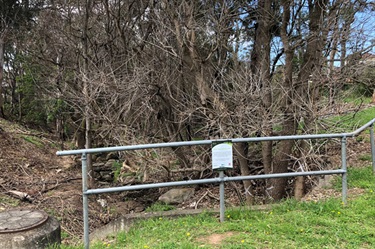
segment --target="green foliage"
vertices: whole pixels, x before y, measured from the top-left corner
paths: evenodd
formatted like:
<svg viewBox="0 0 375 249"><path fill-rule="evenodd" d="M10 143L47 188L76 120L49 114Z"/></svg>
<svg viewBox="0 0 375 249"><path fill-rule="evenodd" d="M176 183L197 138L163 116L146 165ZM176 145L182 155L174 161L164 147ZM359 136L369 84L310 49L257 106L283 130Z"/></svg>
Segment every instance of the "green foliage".
<svg viewBox="0 0 375 249"><path fill-rule="evenodd" d="M370 154L363 154L359 156L359 160L363 161L367 161L371 162L372 160L372 155Z"/></svg>
<svg viewBox="0 0 375 249"><path fill-rule="evenodd" d="M51 99L48 101L47 110L47 122L52 122L58 118L63 118L64 114L65 113L69 111L70 111L70 109L66 102L64 100L60 99Z"/></svg>
<svg viewBox="0 0 375 249"><path fill-rule="evenodd" d="M37 65L31 62L31 59L26 55L16 54L13 63L15 68L16 67L22 68L22 73L15 78L17 87L16 92L18 101L11 104L9 103L4 106L7 111L16 118L24 123L45 128L54 123L56 119L66 120L67 113L71 111L71 109L66 102L58 98L54 98L49 95L45 94L45 90L41 88L41 85L45 84L44 80L42 76L45 69L41 65ZM64 130L66 134L68 131Z"/></svg>
<svg viewBox="0 0 375 249"><path fill-rule="evenodd" d="M46 126L47 117L46 112L45 105L39 95L33 79L30 75L25 74L21 77L17 78L19 83L18 92L21 96L18 110L20 110L19 114L24 122L33 124L37 125Z"/></svg>
<svg viewBox="0 0 375 249"><path fill-rule="evenodd" d="M44 146L40 139L36 137L32 136L22 136L22 138L26 141L31 143L41 148L44 147Z"/></svg>
<svg viewBox="0 0 375 249"><path fill-rule="evenodd" d="M121 173L121 169L122 167L121 163L116 161L116 163L115 161L112 165L112 170L114 174L114 182L117 182L119 178Z"/></svg>
<svg viewBox="0 0 375 249"><path fill-rule="evenodd" d="M56 243L52 245L50 245L46 248L48 249L60 249L60 245Z"/></svg>
<svg viewBox="0 0 375 249"><path fill-rule="evenodd" d="M157 202L153 204L144 211L149 212L167 211L173 210L177 209L174 207L176 206L170 205L163 203L161 203Z"/></svg>
<svg viewBox="0 0 375 249"><path fill-rule="evenodd" d="M10 206L15 207L19 206L20 201L18 199L12 198L8 196L0 194L0 204L3 204L0 206Z"/></svg>

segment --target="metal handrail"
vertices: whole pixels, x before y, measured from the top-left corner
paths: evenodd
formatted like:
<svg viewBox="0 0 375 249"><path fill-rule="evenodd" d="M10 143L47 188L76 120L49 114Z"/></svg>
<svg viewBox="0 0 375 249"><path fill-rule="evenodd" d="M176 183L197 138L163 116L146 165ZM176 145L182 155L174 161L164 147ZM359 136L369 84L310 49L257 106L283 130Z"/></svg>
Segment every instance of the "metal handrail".
<svg viewBox="0 0 375 249"><path fill-rule="evenodd" d="M88 195L114 192L135 190L164 187L180 186L197 184L220 183L220 221L224 221L224 183L228 181L235 181L257 179L282 178L296 176L342 174L342 200L346 205L347 191L347 176L346 153L346 141L348 137L354 137L370 127L371 148L373 172L375 173L375 151L374 128L375 118L351 133L327 134L298 135L263 137L235 138L231 139L209 140L186 141L180 142L160 143L133 145L99 148L59 151L55 153L59 156L76 155L81 154L82 166L82 180L84 232L84 243L85 249L89 248L88 204ZM341 138L341 156L342 162L341 169L320 171L297 172L272 174L257 175L230 177L225 177L223 171L220 171L219 177L214 178L183 181L146 184L138 185L96 189L88 189L87 180L87 154L96 153L120 151L138 150L145 149L175 147L205 145L210 145L217 142L231 141L232 143L249 142L275 141L290 140L324 139L326 138Z"/></svg>
<svg viewBox="0 0 375 249"><path fill-rule="evenodd" d="M136 150L158 148L175 147L190 146L205 145L209 145L215 142L227 141L229 140L234 143L247 142L277 141L286 140L296 140L315 139L332 138L353 137L357 135L370 126L375 122L375 118L374 118L363 126L354 131L350 133L330 134L297 135L279 136L260 137L238 138L227 139L211 140L200 140L190 141L174 142L160 143L146 144L134 145L120 146L100 148L93 148L74 150L58 151L56 154L59 156L73 155L82 154L87 153L85 154L108 152L121 151Z"/></svg>

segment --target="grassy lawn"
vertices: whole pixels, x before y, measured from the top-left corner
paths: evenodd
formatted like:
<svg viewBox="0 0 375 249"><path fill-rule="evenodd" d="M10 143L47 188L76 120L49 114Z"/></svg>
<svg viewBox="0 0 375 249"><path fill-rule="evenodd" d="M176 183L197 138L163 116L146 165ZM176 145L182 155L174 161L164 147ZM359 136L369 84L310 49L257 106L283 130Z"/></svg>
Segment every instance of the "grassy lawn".
<svg viewBox="0 0 375 249"><path fill-rule="evenodd" d="M364 188L364 193L358 196L349 196L348 204L345 206L341 203L341 199L329 199L324 201L310 202L297 202L293 200L287 200L274 206L268 211L254 211L247 208L227 210L226 215L226 220L223 224L218 221L218 217L206 213L198 216L185 217L171 220L162 218L152 219L138 222L129 232L118 234L116 238L110 238L105 242L99 242L92 244L90 248L100 249L105 248L127 248L131 249L150 248L170 249L175 248L224 248L228 249L243 248L375 248L375 231L374 227L375 219L375 178L372 173L372 167L348 169L349 188ZM336 181L335 188L339 188L340 181ZM83 248L79 247L62 246L62 248Z"/></svg>
<svg viewBox="0 0 375 249"><path fill-rule="evenodd" d="M334 133L339 132L350 132L362 126L373 119L374 119L375 115L375 107L372 107L359 111L355 113L351 113L337 116L326 119L324 121L332 127L333 127L332 130L327 131L330 132Z"/></svg>

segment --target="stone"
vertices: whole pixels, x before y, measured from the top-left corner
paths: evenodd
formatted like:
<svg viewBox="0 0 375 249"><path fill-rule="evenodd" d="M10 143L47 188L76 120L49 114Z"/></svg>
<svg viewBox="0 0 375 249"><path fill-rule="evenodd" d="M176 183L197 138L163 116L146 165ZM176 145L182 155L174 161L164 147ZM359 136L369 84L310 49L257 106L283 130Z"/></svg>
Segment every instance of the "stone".
<svg viewBox="0 0 375 249"><path fill-rule="evenodd" d="M186 201L194 195L195 191L195 189L193 188L178 188L176 189L172 189L168 191L164 194L159 197L159 201L160 201L166 204L178 204L182 203Z"/></svg>
<svg viewBox="0 0 375 249"><path fill-rule="evenodd" d="M105 164L106 163L98 162L100 163L95 163L92 165L93 169L95 172L99 172L104 168Z"/></svg>
<svg viewBox="0 0 375 249"><path fill-rule="evenodd" d="M111 182L114 180L114 175L112 171L102 170L104 171L100 171L99 173L100 175L100 179L104 181Z"/></svg>
<svg viewBox="0 0 375 249"><path fill-rule="evenodd" d="M107 169L112 169L115 163L116 165L117 161L114 159L110 159L105 163L104 168Z"/></svg>
<svg viewBox="0 0 375 249"><path fill-rule="evenodd" d="M107 154L106 159L107 161L111 159L118 160L119 158L118 153L114 152L111 152Z"/></svg>
<svg viewBox="0 0 375 249"><path fill-rule="evenodd" d="M318 183L316 187L318 189L327 188L331 188L332 186L332 181L334 178L334 176L332 175L324 175L324 176L319 178Z"/></svg>

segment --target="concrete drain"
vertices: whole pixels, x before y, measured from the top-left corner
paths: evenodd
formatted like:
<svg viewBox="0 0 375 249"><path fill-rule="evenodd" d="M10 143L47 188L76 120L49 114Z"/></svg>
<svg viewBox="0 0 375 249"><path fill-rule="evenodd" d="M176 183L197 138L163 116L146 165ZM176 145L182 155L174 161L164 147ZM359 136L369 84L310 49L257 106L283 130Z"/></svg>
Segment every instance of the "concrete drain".
<svg viewBox="0 0 375 249"><path fill-rule="evenodd" d="M32 229L45 223L48 219L48 215L44 211L34 210L13 210L9 211L0 213L0 233L7 233L18 232L27 230Z"/></svg>
<svg viewBox="0 0 375 249"><path fill-rule="evenodd" d="M25 210L17 209L0 213L0 248L13 249L38 249L51 248L51 246L58 246L61 242L61 231L59 222L53 217L48 216L44 211L36 210Z"/></svg>

